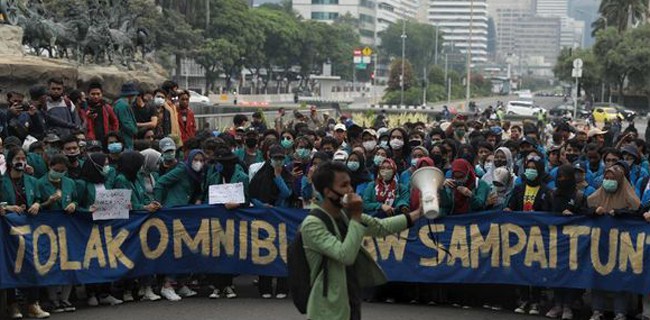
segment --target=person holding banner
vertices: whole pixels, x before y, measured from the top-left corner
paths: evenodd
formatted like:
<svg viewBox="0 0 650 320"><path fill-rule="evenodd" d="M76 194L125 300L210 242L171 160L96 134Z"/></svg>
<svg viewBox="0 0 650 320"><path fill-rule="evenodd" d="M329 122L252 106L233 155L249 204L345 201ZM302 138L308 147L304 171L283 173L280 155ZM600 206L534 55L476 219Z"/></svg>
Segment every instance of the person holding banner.
<svg viewBox="0 0 650 320"><path fill-rule="evenodd" d="M324 211L333 224L334 234L329 231L324 221L312 214L308 215L302 223L300 229L303 238L304 248L310 270L312 286L307 305L307 318L313 320L354 320L361 319L361 286L377 286L386 282L385 276L376 263L362 246L364 236L382 237L399 232L413 225L422 215L421 209L384 219L374 218L363 213L363 199L354 192L347 168L343 163L325 162L318 167L313 176L314 187L323 199L315 210ZM327 259L328 276L326 283L321 269L322 259ZM327 286L327 296L323 296L323 286Z"/></svg>
<svg viewBox="0 0 650 320"><path fill-rule="evenodd" d="M120 158L117 163L117 170L118 174L115 180L113 189L126 189L131 190L131 210L146 210L150 212L154 212L161 208L160 202L150 201L147 199L146 192L143 182L139 174L144 163L144 157L140 152L134 151L126 151L120 155Z"/></svg>
<svg viewBox="0 0 650 320"><path fill-rule="evenodd" d="M285 157L285 150L280 146L275 144L270 146L266 155L267 159L260 169L257 171L252 179L249 190L252 203L257 207L271 208L275 207L288 208L292 202L291 200L293 193L290 187L292 184L292 178L291 174L284 165ZM273 277L260 276L259 281L259 292L263 299L270 299L273 295ZM275 295L277 299L286 299L288 292L287 277L282 278L277 278L276 285Z"/></svg>
<svg viewBox="0 0 650 320"><path fill-rule="evenodd" d="M615 216L635 214L638 210L640 206L640 201L636 194L634 189L628 180L626 179L624 169L617 165L613 165L606 169L603 177L602 186L593 194L588 199L588 205L592 212L597 216L609 215ZM625 320L631 294L626 292L611 292L593 289L592 292L592 309L593 313L590 320L602 320L607 296L613 293L614 299L614 310L615 316L614 320Z"/></svg>
<svg viewBox="0 0 650 320"><path fill-rule="evenodd" d="M242 183L244 188L244 194L247 200L246 203L228 203L224 204L225 208L232 210L242 207L248 207L248 196L249 178L244 172L243 168L238 164L238 158L230 149L222 139L218 138L209 138L201 144L205 154L209 156L208 165L206 170L206 174L203 199L204 203L209 203L209 185ZM210 299L217 299L223 296L229 299L237 298L233 283L233 275L229 274L216 274L209 276L215 288L209 296Z"/></svg>
<svg viewBox="0 0 650 320"><path fill-rule="evenodd" d="M474 168L466 159L455 159L451 165L451 178L445 180L444 187L440 192L440 200L441 210L450 215L462 214L479 211L484 209L490 189L489 185L483 181L478 179L475 173Z"/></svg>

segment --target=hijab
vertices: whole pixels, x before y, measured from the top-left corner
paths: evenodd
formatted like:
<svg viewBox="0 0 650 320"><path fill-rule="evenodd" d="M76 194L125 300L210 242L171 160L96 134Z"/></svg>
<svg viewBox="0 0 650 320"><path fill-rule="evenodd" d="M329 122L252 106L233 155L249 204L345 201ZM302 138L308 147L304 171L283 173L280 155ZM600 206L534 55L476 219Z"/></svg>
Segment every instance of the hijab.
<svg viewBox="0 0 650 320"><path fill-rule="evenodd" d="M128 181L133 182L137 179L137 175L139 171L143 165L144 161L144 156L140 152L134 151L126 151L121 154L119 159L117 161L117 171L122 174L126 177Z"/></svg>
<svg viewBox="0 0 650 320"><path fill-rule="evenodd" d="M377 169L377 175L375 188L376 198L377 202L391 206L392 206L397 196L398 189L397 170L397 166L395 162L391 159L387 157ZM393 171L393 176L390 181L384 181L384 180L380 173L381 169L381 165L386 164L384 163L388 163Z"/></svg>
<svg viewBox="0 0 650 320"><path fill-rule="evenodd" d="M142 150L140 153L144 156L144 162L143 167L142 167L145 172L149 174L154 172L157 171L159 163L161 157L161 153L151 148L147 148L149 149Z"/></svg>
<svg viewBox="0 0 650 320"><path fill-rule="evenodd" d="M614 180L618 181L618 189L613 193L606 192L602 186L593 194L588 199L588 204L590 208L602 207L607 211L619 209L626 209L637 210L640 205L640 201L636 194L634 189L626 178L625 173L621 167L617 166L613 166L606 169L604 173L611 172L614 176Z"/></svg>
<svg viewBox="0 0 650 320"><path fill-rule="evenodd" d="M493 176L493 183L497 182L504 186L498 187L494 186L494 192L496 192L497 197L497 201L492 208L497 209L503 209L506 207L514 189L514 178L510 170L506 167L499 167L494 169Z"/></svg>
<svg viewBox="0 0 650 320"><path fill-rule="evenodd" d="M537 177L533 180L528 180L522 171L521 177L522 175L522 181L524 181L526 185L533 187L540 186L543 181L544 181L546 177L546 173L544 163L542 158L538 156L529 156L525 162L524 173L528 166L529 163L533 162L536 168L537 172Z"/></svg>
<svg viewBox="0 0 650 320"><path fill-rule="evenodd" d="M417 210L420 206L421 193L420 190L415 188L411 187L410 206L412 210ZM421 157L417 162L415 168L415 170L425 167L435 167L434 162L431 158L427 157Z"/></svg>
<svg viewBox="0 0 650 320"><path fill-rule="evenodd" d="M463 186L467 187L471 190L474 190L476 185L476 177L473 166L465 159L457 159L452 162L452 177L454 172L460 172L467 178ZM458 191L457 187L454 191L454 213L465 213L469 212L470 208L470 199Z"/></svg>
<svg viewBox="0 0 650 320"><path fill-rule="evenodd" d="M203 175L205 171L203 169L199 172L194 171L192 167L192 164L194 159L198 154L203 155L204 159L206 158L205 154L202 150L198 149L194 149L192 150L191 150L186 160L185 161L185 168L186 172L189 176L194 182L202 182L203 180Z"/></svg>
<svg viewBox="0 0 650 320"><path fill-rule="evenodd" d="M575 177L576 173L576 169L571 165L566 164L559 167L558 166L556 180L556 188L551 206L551 211L557 213L562 212L567 209L569 209L571 203L576 201L577 185Z"/></svg>
<svg viewBox="0 0 650 320"><path fill-rule="evenodd" d="M360 185L367 182L372 181L371 176L367 169L366 164L365 158L363 154L359 152L353 152L353 154L356 154L358 159L359 164L359 168L356 172L351 172L350 177L352 186L356 189Z"/></svg>
<svg viewBox="0 0 650 320"><path fill-rule="evenodd" d="M254 175L249 185L249 189L250 197L260 200L262 203L274 205L279 198L280 192L274 181L275 173L273 166L271 164L271 157L264 162L264 163L260 169ZM283 167L281 176L287 186L291 186L292 179L291 175L285 167Z"/></svg>
<svg viewBox="0 0 650 320"><path fill-rule="evenodd" d="M88 154L88 160L83 163L81 170L80 178L84 180L93 184L102 184L105 182L105 178L103 174L103 168L106 161L106 155L100 152Z"/></svg>
<svg viewBox="0 0 650 320"><path fill-rule="evenodd" d="M497 152L501 152L505 155L506 159L506 166L505 166L512 175L514 164L513 158L511 152L508 148L504 147L501 147L496 150L494 154L496 155ZM481 180L491 185L494 180L494 175L493 175L496 168L494 165L482 178Z"/></svg>

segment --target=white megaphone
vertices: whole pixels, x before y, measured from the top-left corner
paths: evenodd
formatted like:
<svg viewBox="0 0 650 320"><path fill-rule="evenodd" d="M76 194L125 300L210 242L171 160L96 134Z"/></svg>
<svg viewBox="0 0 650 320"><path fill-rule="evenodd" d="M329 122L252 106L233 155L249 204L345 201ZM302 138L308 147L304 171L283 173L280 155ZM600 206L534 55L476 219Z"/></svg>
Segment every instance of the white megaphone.
<svg viewBox="0 0 650 320"><path fill-rule="evenodd" d="M445 177L440 169L433 167L423 167L414 172L411 177L411 185L420 191L421 195L421 199L422 209L427 219L435 219L441 216L440 212L438 194L438 190L444 181Z"/></svg>

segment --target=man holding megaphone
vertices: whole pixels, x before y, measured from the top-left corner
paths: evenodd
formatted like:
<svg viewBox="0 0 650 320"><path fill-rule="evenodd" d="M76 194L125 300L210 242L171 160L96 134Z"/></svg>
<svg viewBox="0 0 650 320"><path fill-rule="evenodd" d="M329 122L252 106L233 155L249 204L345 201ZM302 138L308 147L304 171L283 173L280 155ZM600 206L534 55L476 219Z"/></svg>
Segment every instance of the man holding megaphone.
<svg viewBox="0 0 650 320"><path fill-rule="evenodd" d="M318 166L312 177L313 186L322 197L321 204L314 209L327 213L327 215L310 213L301 224L302 241L310 271L311 289L307 306L307 319L316 320L320 319L335 320L361 319L361 287L381 285L386 282L385 275L369 254L362 246L364 236L382 237L399 232L409 227L422 216L422 209L384 219L374 218L363 213L363 199L355 193L346 165L338 162L326 162ZM326 226L331 223L335 232L330 232ZM323 259L327 259L327 263L322 264Z"/></svg>

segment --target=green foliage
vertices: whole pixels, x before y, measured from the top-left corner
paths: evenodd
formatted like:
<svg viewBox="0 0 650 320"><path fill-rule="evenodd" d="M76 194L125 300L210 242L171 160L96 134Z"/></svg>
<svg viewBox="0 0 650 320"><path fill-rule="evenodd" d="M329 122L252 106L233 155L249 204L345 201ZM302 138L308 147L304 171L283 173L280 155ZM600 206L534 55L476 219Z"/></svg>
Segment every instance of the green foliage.
<svg viewBox="0 0 650 320"><path fill-rule="evenodd" d="M402 72L402 59L395 59L390 65L389 71L389 75L388 86L387 91L401 91L401 84L400 79ZM415 85L415 81L412 64L407 60L404 63L404 91Z"/></svg>
<svg viewBox="0 0 650 320"><path fill-rule="evenodd" d="M614 27L619 33L628 29L630 21L630 14L633 20L632 23L644 20L648 11L648 2L645 0L602 0L599 9L600 14L605 19L600 19L594 25L597 31L605 27L605 21L608 26Z"/></svg>
<svg viewBox="0 0 650 320"><path fill-rule="evenodd" d="M210 90L210 84L217 80L220 74L226 71L228 67L233 65L239 57L240 55L239 47L225 39L208 39L194 52L194 57L197 63L203 67L205 71L205 75L207 84L206 91Z"/></svg>
<svg viewBox="0 0 650 320"><path fill-rule="evenodd" d="M584 63L582 77L580 80L582 87L587 94L593 95L599 90L601 84L603 68L601 63L597 57L591 49L572 49L566 48L561 51L556 64L553 70L555 75L559 80L571 83L576 80L572 77L573 61L578 58L582 59Z"/></svg>
<svg viewBox="0 0 650 320"><path fill-rule="evenodd" d="M412 21L406 21L406 33L405 58L412 63L418 77L422 78L424 69L429 67L434 64L436 48L436 27L429 24L425 24ZM382 42L380 50L384 53L392 57L401 57L402 51L402 22L399 21L391 25L384 31L380 35ZM441 55L443 41L442 36L442 31L438 33L438 64L444 63L444 56Z"/></svg>

